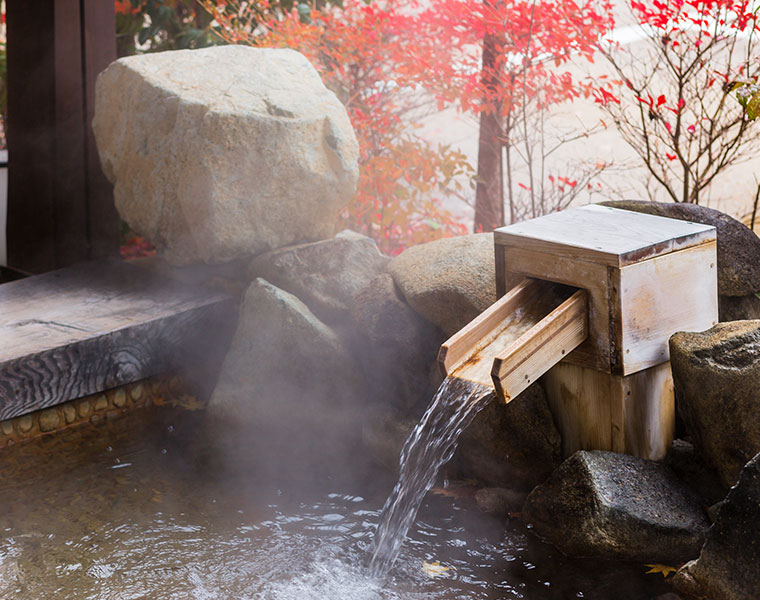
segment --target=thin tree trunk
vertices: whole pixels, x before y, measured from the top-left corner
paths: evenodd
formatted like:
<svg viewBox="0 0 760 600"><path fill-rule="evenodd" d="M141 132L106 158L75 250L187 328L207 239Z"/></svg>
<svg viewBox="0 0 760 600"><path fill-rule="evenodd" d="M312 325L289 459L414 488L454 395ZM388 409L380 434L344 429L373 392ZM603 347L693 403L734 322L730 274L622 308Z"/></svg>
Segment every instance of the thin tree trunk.
<svg viewBox="0 0 760 600"><path fill-rule="evenodd" d="M501 148L503 135L498 107L491 107L480 114L478 157L477 178L475 207L474 230L487 232L504 225L504 204ZM495 91L499 85L499 78L496 71L497 59L500 43L497 37L486 33L483 43L483 57L481 79L485 89Z"/></svg>

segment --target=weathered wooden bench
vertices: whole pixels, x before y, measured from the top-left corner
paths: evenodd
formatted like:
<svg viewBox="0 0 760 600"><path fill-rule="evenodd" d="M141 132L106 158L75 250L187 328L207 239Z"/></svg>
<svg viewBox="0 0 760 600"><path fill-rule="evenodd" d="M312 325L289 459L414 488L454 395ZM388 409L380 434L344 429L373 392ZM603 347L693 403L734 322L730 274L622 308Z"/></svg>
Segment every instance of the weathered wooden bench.
<svg viewBox="0 0 760 600"><path fill-rule="evenodd" d="M209 288L181 283L153 270L117 261L96 261L0 285L0 421L160 374L183 369L197 374L212 372L223 356L234 326L236 302L231 295Z"/></svg>

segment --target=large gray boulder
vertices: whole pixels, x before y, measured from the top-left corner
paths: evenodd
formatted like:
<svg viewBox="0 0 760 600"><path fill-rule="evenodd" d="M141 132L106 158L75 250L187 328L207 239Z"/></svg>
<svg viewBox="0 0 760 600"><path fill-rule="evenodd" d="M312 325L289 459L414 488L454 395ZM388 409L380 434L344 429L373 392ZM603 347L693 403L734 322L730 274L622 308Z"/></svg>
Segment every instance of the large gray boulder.
<svg viewBox="0 0 760 600"><path fill-rule="evenodd" d="M602 202L606 206L716 226L717 232L717 242L718 282L719 294L723 296L746 296L760 291L760 238L746 226L737 220L719 211L702 206L685 203L662 203L643 201L626 200Z"/></svg>
<svg viewBox="0 0 760 600"><path fill-rule="evenodd" d="M679 563L698 555L709 525L698 498L663 464L627 455L601 451L578 451L563 463L546 482L534 489L527 498L523 510L523 517L533 525L537 534L550 540L564 553L574 556L593 556L649 562Z"/></svg>
<svg viewBox="0 0 760 600"><path fill-rule="evenodd" d="M677 400L677 409L697 449L717 472L726 488L735 482L741 469L760 449L760 388L757 384L760 379L760 321L738 321L718 324L705 332L695 333L678 333L670 338L670 354Z"/></svg>
<svg viewBox="0 0 760 600"><path fill-rule="evenodd" d="M439 327L449 336L456 332L496 301L493 234L487 233L442 239L408 248L390 262L388 269L409 305L421 315Z"/></svg>
<svg viewBox="0 0 760 600"><path fill-rule="evenodd" d="M98 77L93 127L103 170L114 186L115 202L120 215L134 229L145 236L174 264L225 262L291 244L328 238L334 234L338 213L351 199L358 177L358 145L344 106L323 84L317 72L303 55L288 49L262 49L238 46L220 46L210 48L148 54L118 59Z"/></svg>
<svg viewBox="0 0 760 600"><path fill-rule="evenodd" d="M242 301L238 326L208 406L209 418L231 429L249 430L250 442L268 439L268 444L261 443L257 449L277 455L284 452L308 460L319 461L330 455L337 456L350 444L360 442L364 387L349 350L337 335L314 315L299 299L261 279L257 279L249 286Z"/></svg>
<svg viewBox="0 0 760 600"><path fill-rule="evenodd" d="M543 388L537 384L533 384L508 404L495 401L488 404L475 418L472 423L461 435L458 449L454 459L457 469L463 477L474 477L491 486L529 490L545 480L562 461L561 439L548 406Z"/></svg>
<svg viewBox="0 0 760 600"><path fill-rule="evenodd" d="M742 470L738 482L729 492L718 512L716 520L708 533L706 541L697 560L689 562L678 572L674 581L676 588L689 596L705 600L757 600L760 596L760 454L752 459Z"/></svg>
<svg viewBox="0 0 760 600"><path fill-rule="evenodd" d="M404 415L398 410L390 406L376 405L371 409L367 419L362 428L362 441L364 446L376 463L381 465L391 472L397 472L399 468L401 451L407 439L420 420L417 416Z"/></svg>
<svg viewBox="0 0 760 600"><path fill-rule="evenodd" d="M355 355L360 363L369 386L367 392L378 404L391 407L403 418L414 412L415 406L425 409L440 380L435 377L434 364L440 344L444 341L444 335L432 324L421 317L406 304L389 274L382 273L356 295L351 312L351 322L354 333ZM376 438L379 434L371 434Z"/></svg>
<svg viewBox="0 0 760 600"><path fill-rule="evenodd" d="M381 254L373 239L345 229L331 240L285 247L255 257L249 264L248 271L250 279L261 277L276 286L298 297L322 320L331 324L346 322L355 296L363 289L383 270L389 259Z"/></svg>

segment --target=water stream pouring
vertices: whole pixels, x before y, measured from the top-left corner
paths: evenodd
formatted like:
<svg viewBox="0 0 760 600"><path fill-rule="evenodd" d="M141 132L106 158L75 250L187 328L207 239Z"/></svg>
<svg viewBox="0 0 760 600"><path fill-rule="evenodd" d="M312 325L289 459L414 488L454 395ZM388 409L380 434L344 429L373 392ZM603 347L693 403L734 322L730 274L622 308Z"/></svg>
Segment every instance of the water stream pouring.
<svg viewBox="0 0 760 600"><path fill-rule="evenodd" d="M496 290L503 297L443 344L438 359L446 379L402 450L399 480L384 508L373 545L369 571L377 577L386 573L393 563L424 496L433 483L439 468L453 456L459 435L491 397L509 403L540 376L567 456L580 449L610 450L661 460L672 440L675 420L673 387L667 339L678 330L705 330L717 322L716 236L714 227L590 204L495 230Z"/></svg>

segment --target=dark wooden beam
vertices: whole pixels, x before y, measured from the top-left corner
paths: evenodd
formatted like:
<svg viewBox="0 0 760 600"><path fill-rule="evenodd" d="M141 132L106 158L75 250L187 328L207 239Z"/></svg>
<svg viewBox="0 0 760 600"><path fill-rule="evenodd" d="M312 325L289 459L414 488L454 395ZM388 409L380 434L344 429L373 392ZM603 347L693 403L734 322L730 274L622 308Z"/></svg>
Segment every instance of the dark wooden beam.
<svg viewBox="0 0 760 600"><path fill-rule="evenodd" d="M97 74L116 57L114 5L100 0L7 0L8 110L9 184L7 236L9 265L31 272L42 272L81 261L116 254L118 250L118 219L113 205L111 188L101 172L90 126L94 107L94 87Z"/></svg>
<svg viewBox="0 0 760 600"><path fill-rule="evenodd" d="M118 261L95 261L5 284L0 289L0 421L165 372L186 369L196 375L200 372L212 374L223 358L234 328L236 303L230 295L202 287L184 285L152 271Z"/></svg>
<svg viewBox="0 0 760 600"><path fill-rule="evenodd" d="M86 127L86 169L88 204L88 225L90 250L89 258L98 258L117 253L119 236L119 218L113 202L113 187L102 172L92 127L95 107L95 85L98 74L117 58L116 29L114 3L109 0L82 0L83 13L84 65L83 71L85 75L84 88Z"/></svg>
<svg viewBox="0 0 760 600"><path fill-rule="evenodd" d="M53 199L54 179L54 136L55 126L54 55L52 42L54 34L54 19L53 0L30 2L23 0L7 0L7 45L8 107L7 136L9 151L8 205L7 212L7 245L9 262L24 270L45 271L55 267L55 208Z"/></svg>
<svg viewBox="0 0 760 600"><path fill-rule="evenodd" d="M82 41L80 27L82 21L79 0L56 0L53 42L54 59L53 64L55 125L52 143L55 150L53 200L55 211L55 253L54 268L72 264L90 257L89 251L86 174L83 163L86 149L84 81L82 66Z"/></svg>

